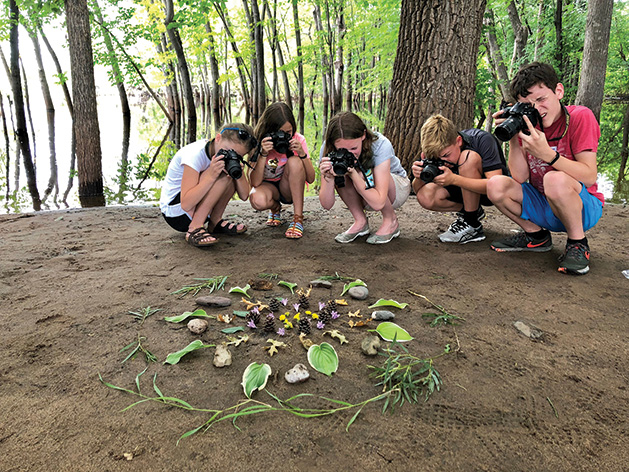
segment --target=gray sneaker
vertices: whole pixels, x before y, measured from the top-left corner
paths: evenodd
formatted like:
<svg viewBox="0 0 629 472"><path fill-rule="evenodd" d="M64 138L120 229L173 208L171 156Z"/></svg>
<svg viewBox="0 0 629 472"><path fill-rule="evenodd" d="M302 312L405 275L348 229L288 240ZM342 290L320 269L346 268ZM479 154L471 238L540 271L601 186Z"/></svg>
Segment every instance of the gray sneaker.
<svg viewBox="0 0 629 472"><path fill-rule="evenodd" d="M355 240L356 238L364 236L369 234L369 224L368 222L357 232L349 232L349 230L339 234L335 237L335 241L344 244L349 243Z"/></svg>
<svg viewBox="0 0 629 472"><path fill-rule="evenodd" d="M479 225L476 229L467 223L462 219L457 219L452 223L447 231L439 235L440 241L446 243L456 243L465 244L471 242L481 241L485 239L485 237L482 225Z"/></svg>

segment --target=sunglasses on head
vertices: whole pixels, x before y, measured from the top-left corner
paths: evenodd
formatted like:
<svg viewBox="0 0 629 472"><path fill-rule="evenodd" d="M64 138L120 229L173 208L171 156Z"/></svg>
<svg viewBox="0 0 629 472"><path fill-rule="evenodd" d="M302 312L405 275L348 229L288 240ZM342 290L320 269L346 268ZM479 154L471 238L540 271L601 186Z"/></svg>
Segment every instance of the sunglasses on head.
<svg viewBox="0 0 629 472"><path fill-rule="evenodd" d="M240 128L230 127L225 127L227 128L223 128L223 131L227 130L236 131L238 132L238 136L239 140L244 142L249 141L251 142L252 146L252 148L254 148L258 145L256 138L252 136L245 130Z"/></svg>

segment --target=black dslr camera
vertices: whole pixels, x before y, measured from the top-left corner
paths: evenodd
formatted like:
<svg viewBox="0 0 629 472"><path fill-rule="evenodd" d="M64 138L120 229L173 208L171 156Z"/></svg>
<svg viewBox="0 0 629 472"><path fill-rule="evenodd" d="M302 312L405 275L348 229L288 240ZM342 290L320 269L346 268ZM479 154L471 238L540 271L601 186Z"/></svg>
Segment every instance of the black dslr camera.
<svg viewBox="0 0 629 472"><path fill-rule="evenodd" d="M290 134L280 130L269 135L273 142L274 149L281 154L285 154L288 158L294 155L290 148L290 142L292 138Z"/></svg>
<svg viewBox="0 0 629 472"><path fill-rule="evenodd" d="M504 142L508 141L515 136L518 132L522 131L526 134L529 134L528 129L523 117L527 116L534 127L539 123L541 127L542 120L541 116L536 108L527 103L518 102L511 107L507 107L499 117L507 119L497 127L494 132L495 136L500 140Z"/></svg>
<svg viewBox="0 0 629 472"><path fill-rule="evenodd" d="M335 179L335 185L338 187L344 187L345 183L344 175L347 173L349 168L356 166L357 162L355 156L351 152L344 148L341 148L330 152L329 157L332 164L333 172L336 174Z"/></svg>
<svg viewBox="0 0 629 472"><path fill-rule="evenodd" d="M423 161L423 169L420 174L420 179L425 183L430 183L439 175L443 174L443 170L439 169L439 167L446 166L452 167L454 165L447 161L443 160L439 158L430 158Z"/></svg>
<svg viewBox="0 0 629 472"><path fill-rule="evenodd" d="M221 149L215 156L222 156L225 163L225 170L231 178L236 179L241 178L243 173L242 170L241 163L244 162L243 158L237 152L233 150L229 150Z"/></svg>

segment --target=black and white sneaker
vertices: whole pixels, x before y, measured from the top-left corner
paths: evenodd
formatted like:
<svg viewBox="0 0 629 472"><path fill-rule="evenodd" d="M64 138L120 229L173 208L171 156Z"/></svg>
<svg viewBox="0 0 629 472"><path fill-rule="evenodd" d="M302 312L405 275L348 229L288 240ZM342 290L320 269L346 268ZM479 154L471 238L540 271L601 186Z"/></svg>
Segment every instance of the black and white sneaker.
<svg viewBox="0 0 629 472"><path fill-rule="evenodd" d="M454 243L465 244L471 242L481 241L485 239L485 235L481 224L476 228L470 225L462 219L457 219L452 223L447 231L439 235L440 241L446 243Z"/></svg>
<svg viewBox="0 0 629 472"><path fill-rule="evenodd" d="M487 217L484 210L482 206L479 206L479 208L477 211L477 220L480 222ZM457 212L456 213L457 218L462 219L464 215L462 210Z"/></svg>

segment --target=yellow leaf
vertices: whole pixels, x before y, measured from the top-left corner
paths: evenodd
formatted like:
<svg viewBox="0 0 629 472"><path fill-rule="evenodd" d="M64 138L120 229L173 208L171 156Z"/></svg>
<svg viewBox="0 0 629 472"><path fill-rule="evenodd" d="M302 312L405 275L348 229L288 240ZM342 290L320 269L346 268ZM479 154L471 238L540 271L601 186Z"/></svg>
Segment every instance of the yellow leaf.
<svg viewBox="0 0 629 472"><path fill-rule="evenodd" d="M307 338L305 333L301 333L299 336L300 341L304 348L307 350L313 345L313 341Z"/></svg>
<svg viewBox="0 0 629 472"><path fill-rule="evenodd" d="M353 313L351 312L348 313L348 315L350 318L355 317L362 318L362 315L360 315L360 309Z"/></svg>
<svg viewBox="0 0 629 472"><path fill-rule="evenodd" d="M345 299L337 299L335 301L337 305L347 306L348 304Z"/></svg>
<svg viewBox="0 0 629 472"><path fill-rule="evenodd" d="M346 337L337 330L332 330L328 331L324 331L323 335L328 334L333 338L335 338L339 340L340 344L348 343L348 341Z"/></svg>

